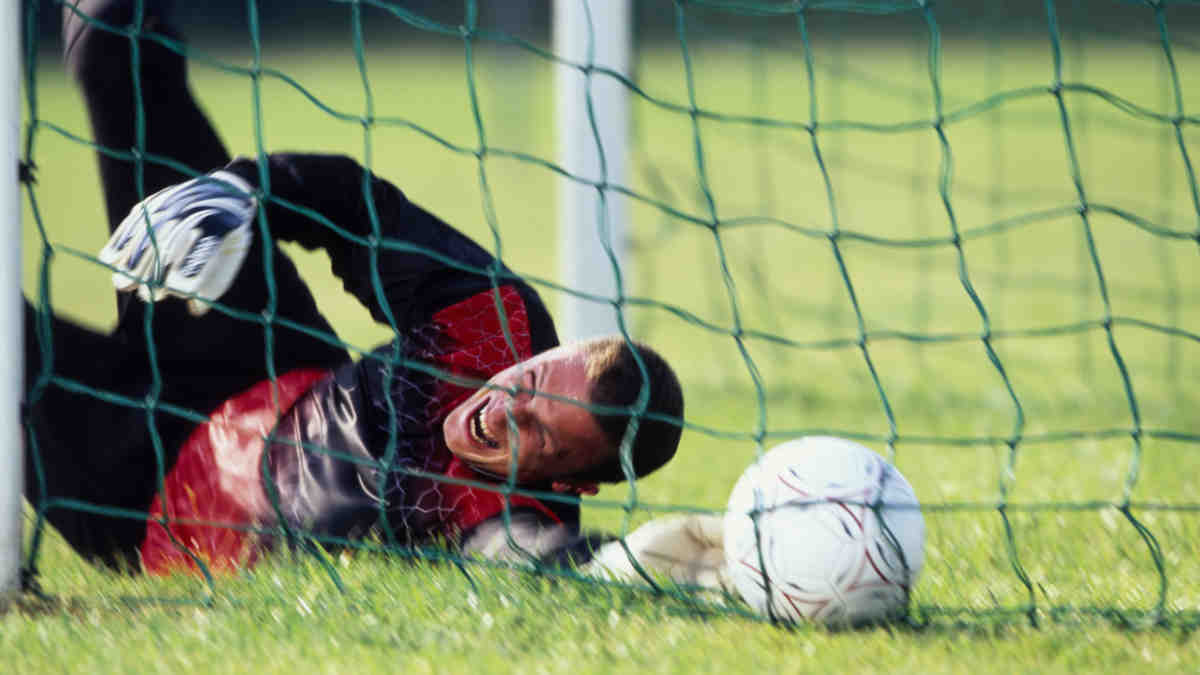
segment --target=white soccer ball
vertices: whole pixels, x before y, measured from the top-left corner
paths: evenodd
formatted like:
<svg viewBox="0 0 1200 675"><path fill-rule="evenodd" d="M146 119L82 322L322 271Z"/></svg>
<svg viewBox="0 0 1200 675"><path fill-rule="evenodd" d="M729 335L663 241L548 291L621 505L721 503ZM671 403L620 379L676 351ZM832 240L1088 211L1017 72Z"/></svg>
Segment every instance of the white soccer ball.
<svg viewBox="0 0 1200 675"><path fill-rule="evenodd" d="M913 489L896 468L865 446L836 437L806 437L779 444L745 470L731 493L724 523L724 544L727 569L734 586L749 605L763 615L790 622L809 620L830 625L852 625L885 619L903 610L923 564L924 522Z"/></svg>

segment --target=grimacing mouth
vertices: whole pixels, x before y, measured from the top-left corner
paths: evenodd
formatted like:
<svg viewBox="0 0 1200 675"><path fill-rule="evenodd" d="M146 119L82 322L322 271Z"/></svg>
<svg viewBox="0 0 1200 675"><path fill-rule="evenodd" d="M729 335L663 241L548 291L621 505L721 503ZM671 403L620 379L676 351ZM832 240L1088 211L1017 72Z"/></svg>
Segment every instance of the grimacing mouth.
<svg viewBox="0 0 1200 675"><path fill-rule="evenodd" d="M483 412L490 401L490 397L485 397L468 418L467 425L470 436L478 445L497 450L500 446L494 431L483 416Z"/></svg>

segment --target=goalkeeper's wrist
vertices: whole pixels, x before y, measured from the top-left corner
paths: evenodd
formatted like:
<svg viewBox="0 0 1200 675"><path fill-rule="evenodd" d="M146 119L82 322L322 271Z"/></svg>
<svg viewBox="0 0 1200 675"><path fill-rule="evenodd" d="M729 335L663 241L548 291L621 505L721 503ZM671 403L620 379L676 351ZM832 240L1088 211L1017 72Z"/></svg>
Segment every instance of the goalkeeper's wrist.
<svg viewBox="0 0 1200 675"><path fill-rule="evenodd" d="M224 168L212 171L207 174L208 178L218 181L227 185L229 189L236 191L236 195L257 201L258 196L256 183L252 183L247 177L243 175L243 171L235 169L232 164Z"/></svg>

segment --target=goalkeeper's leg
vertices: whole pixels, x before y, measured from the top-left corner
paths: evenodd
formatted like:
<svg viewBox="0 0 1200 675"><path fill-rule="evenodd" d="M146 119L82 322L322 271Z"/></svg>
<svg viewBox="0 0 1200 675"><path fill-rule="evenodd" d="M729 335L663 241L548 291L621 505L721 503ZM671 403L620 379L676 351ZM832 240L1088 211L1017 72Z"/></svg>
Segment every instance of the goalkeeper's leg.
<svg viewBox="0 0 1200 675"><path fill-rule="evenodd" d="M112 565L137 567L136 552L145 532L145 518L102 515L70 505L54 506L53 500L67 499L130 512L146 512L157 485L157 469L146 409L135 405L105 404L92 395L71 391L71 385L84 384L108 396L115 395L139 404L150 390L150 369L143 354L126 348L117 337L97 333L56 317L37 315L27 301L24 306L25 354L25 403L33 434L26 439L24 494L33 505L51 504L46 518L78 553L87 559ZM188 420L160 412L153 416L165 449L179 446L192 425ZM48 381L31 397L35 385L47 374L68 382Z"/></svg>
<svg viewBox="0 0 1200 675"><path fill-rule="evenodd" d="M217 133L196 102L188 86L185 58L158 40L183 48L179 31L170 24L162 0L143 0L142 34L155 37L138 40L140 66L136 80L133 75L130 39L102 27L125 28L135 20L136 0L76 0L64 8L64 38L66 66L81 86L97 144L125 153L138 147L137 124L140 115L144 123L144 160L141 191L135 160L98 153L110 232L143 196L192 176L169 167L160 157L202 173L225 165L230 158ZM187 389L218 390L227 395L267 377L265 332L262 324L232 318L217 309L200 318L192 317L181 300L157 304L154 319L155 346L162 371L188 377ZM276 245L272 247L272 273L276 291L276 315L333 336L333 330L318 310L311 293L291 261ZM302 367L331 366L349 360L346 351L297 331L275 327L272 346L276 373ZM269 297L261 237L256 237L238 282L221 300L223 304L257 313L266 309ZM142 320L146 307L127 293L120 298L119 330L131 344L144 342Z"/></svg>

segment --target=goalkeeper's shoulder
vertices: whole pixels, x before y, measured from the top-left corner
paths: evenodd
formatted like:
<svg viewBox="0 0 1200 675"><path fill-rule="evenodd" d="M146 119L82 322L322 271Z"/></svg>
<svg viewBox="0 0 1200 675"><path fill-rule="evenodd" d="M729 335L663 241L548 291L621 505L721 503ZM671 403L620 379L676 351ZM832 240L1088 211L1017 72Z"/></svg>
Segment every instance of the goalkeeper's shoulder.
<svg viewBox="0 0 1200 675"><path fill-rule="evenodd" d="M515 512L508 525L500 516L484 522L465 549L492 559L519 560L533 555L540 565L561 570L571 570L600 579L628 583L642 583L648 576L655 581L702 587L716 591L730 590L723 545L723 520L720 515L694 514L662 517L649 521L624 537L602 532L573 530L537 517L533 512ZM520 547L519 551L511 546L515 543Z"/></svg>
<svg viewBox="0 0 1200 675"><path fill-rule="evenodd" d="M464 553L478 555L487 559L519 562L524 561L543 560L570 543L578 530L578 519L568 520L552 517L540 509L525 507L511 508L507 517L501 514L490 517L474 526L463 535L461 546Z"/></svg>
<svg viewBox="0 0 1200 675"><path fill-rule="evenodd" d="M584 573L604 579L634 583L644 580L646 575L656 580L717 590L730 589L726 567L723 542L723 518L710 514L687 514L653 519L622 538L593 535L582 537L561 553L565 561L580 568Z"/></svg>

